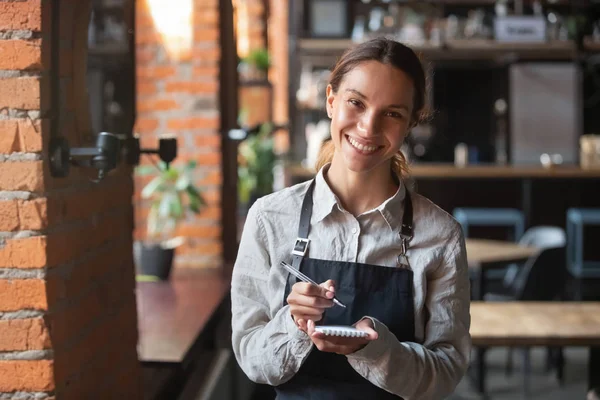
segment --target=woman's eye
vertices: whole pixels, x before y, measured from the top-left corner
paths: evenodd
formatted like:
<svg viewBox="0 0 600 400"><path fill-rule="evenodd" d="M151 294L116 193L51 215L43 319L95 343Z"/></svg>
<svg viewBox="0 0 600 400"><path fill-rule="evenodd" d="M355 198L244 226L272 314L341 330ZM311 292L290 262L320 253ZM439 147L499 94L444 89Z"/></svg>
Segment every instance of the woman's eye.
<svg viewBox="0 0 600 400"><path fill-rule="evenodd" d="M353 106L357 107L361 107L363 105L360 102L354 99L350 99L349 101L348 99L348 103Z"/></svg>
<svg viewBox="0 0 600 400"><path fill-rule="evenodd" d="M388 112L387 115L393 118L397 118L400 119L405 117L401 114L397 112Z"/></svg>

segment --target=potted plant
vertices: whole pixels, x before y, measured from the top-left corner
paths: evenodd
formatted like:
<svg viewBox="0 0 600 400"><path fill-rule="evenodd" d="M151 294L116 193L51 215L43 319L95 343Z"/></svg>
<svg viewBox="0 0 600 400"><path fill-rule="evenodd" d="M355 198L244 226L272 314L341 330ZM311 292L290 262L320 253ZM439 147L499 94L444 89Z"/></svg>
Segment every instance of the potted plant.
<svg viewBox="0 0 600 400"><path fill-rule="evenodd" d="M268 50L263 48L253 50L245 57L241 61L238 66L238 71L240 74L240 78L242 81L263 80L267 80L268 71L271 65L271 59Z"/></svg>
<svg viewBox="0 0 600 400"><path fill-rule="evenodd" d="M249 136L241 142L238 148L239 153L238 162L238 189L240 202L248 208L253 204L256 199L272 192L274 179L273 170L275 165L276 159L274 148L274 139L272 135L272 125L269 123L265 123L260 126L258 133Z"/></svg>
<svg viewBox="0 0 600 400"><path fill-rule="evenodd" d="M186 219L187 215L200 213L205 204L204 200L198 188L194 185L192 173L196 166L196 162L192 161L181 167L175 167L161 162L157 165L159 173L141 190L141 197L151 201L147 222L146 236L145 240L136 242L135 250L138 268L138 276L140 280L167 280L171 272L175 249L183 242L183 238L175 236L175 231L179 222ZM149 175L151 170L156 174L156 169L148 166L138 167L138 175Z"/></svg>

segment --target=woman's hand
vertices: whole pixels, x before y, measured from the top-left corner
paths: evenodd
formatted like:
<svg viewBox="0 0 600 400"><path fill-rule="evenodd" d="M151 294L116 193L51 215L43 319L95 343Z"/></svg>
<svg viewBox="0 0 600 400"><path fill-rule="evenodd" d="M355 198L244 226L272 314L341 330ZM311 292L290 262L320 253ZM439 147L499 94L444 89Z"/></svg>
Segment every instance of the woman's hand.
<svg viewBox="0 0 600 400"><path fill-rule="evenodd" d="M372 321L368 318L364 318L354 325L355 328L368 333L368 337L363 338L353 337L328 336L321 332L316 332L314 321L310 320L298 320L299 327L308 334L319 351L335 353L345 355L351 354L363 348L369 342L377 339L378 335L374 328Z"/></svg>
<svg viewBox="0 0 600 400"><path fill-rule="evenodd" d="M324 310L333 306L333 298L335 294L334 281L329 280L317 286L311 283L299 282L294 284L290 293L287 298L287 302L290 306L290 312L296 323L300 320L308 321L309 319L315 322L321 320Z"/></svg>

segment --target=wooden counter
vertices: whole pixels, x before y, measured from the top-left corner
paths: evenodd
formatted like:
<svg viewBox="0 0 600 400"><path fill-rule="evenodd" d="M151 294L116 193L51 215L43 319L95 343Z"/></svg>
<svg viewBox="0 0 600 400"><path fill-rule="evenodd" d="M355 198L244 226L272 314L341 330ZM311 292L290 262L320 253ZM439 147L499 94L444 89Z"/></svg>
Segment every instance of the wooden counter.
<svg viewBox="0 0 600 400"><path fill-rule="evenodd" d="M410 167L410 176L416 179L439 178L486 178L512 178L516 179L523 178L600 178L600 168L596 169L583 169L575 165L556 166L551 168L544 168L541 166L530 166L483 164L476 164L463 167L457 167L453 164L439 163L415 164ZM316 173L311 170L296 164L297 165L290 165L286 168L286 172L292 181L300 179L311 179Z"/></svg>
<svg viewBox="0 0 600 400"><path fill-rule="evenodd" d="M150 400L175 399L179 400L196 399L203 390L208 390L207 381L217 369L222 354L228 351L227 346L218 345L219 338L229 341L229 336L221 331L230 324L229 297L230 279L224 274L199 270L174 271L170 280L165 282L138 282L136 292L138 315L138 358L142 364L144 399Z"/></svg>
<svg viewBox="0 0 600 400"><path fill-rule="evenodd" d="M175 276L168 282L138 282L136 294L138 313L138 327L139 333L138 356L140 361L145 362L176 363L182 363L190 349L224 301L229 292L230 286L229 280L220 275L199 271L189 271Z"/></svg>

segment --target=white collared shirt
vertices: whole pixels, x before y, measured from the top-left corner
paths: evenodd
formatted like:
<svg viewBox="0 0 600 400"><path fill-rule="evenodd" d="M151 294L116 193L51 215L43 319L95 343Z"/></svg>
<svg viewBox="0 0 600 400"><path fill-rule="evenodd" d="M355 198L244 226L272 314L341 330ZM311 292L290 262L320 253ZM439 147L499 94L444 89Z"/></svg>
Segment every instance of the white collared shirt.
<svg viewBox="0 0 600 400"><path fill-rule="evenodd" d="M415 342L401 342L380 322L375 319L375 329L380 337L346 358L358 373L375 385L406 399L441 399L452 393L468 368L471 345L470 330L470 287L464 239L460 225L447 213L422 196L412 192L414 235L407 252L414 279ZM314 347L309 337L294 324L288 306L283 304L287 273L279 265L280 260L287 260L297 237L301 203L310 182L304 182L261 198L249 210L232 276L232 345L238 363L252 381L277 386L292 378ZM356 217L345 211L325 180L322 168L316 176L310 231L309 257L314 258L396 267L396 259L402 248L399 235L406 187L402 184L396 194L374 209Z"/></svg>

